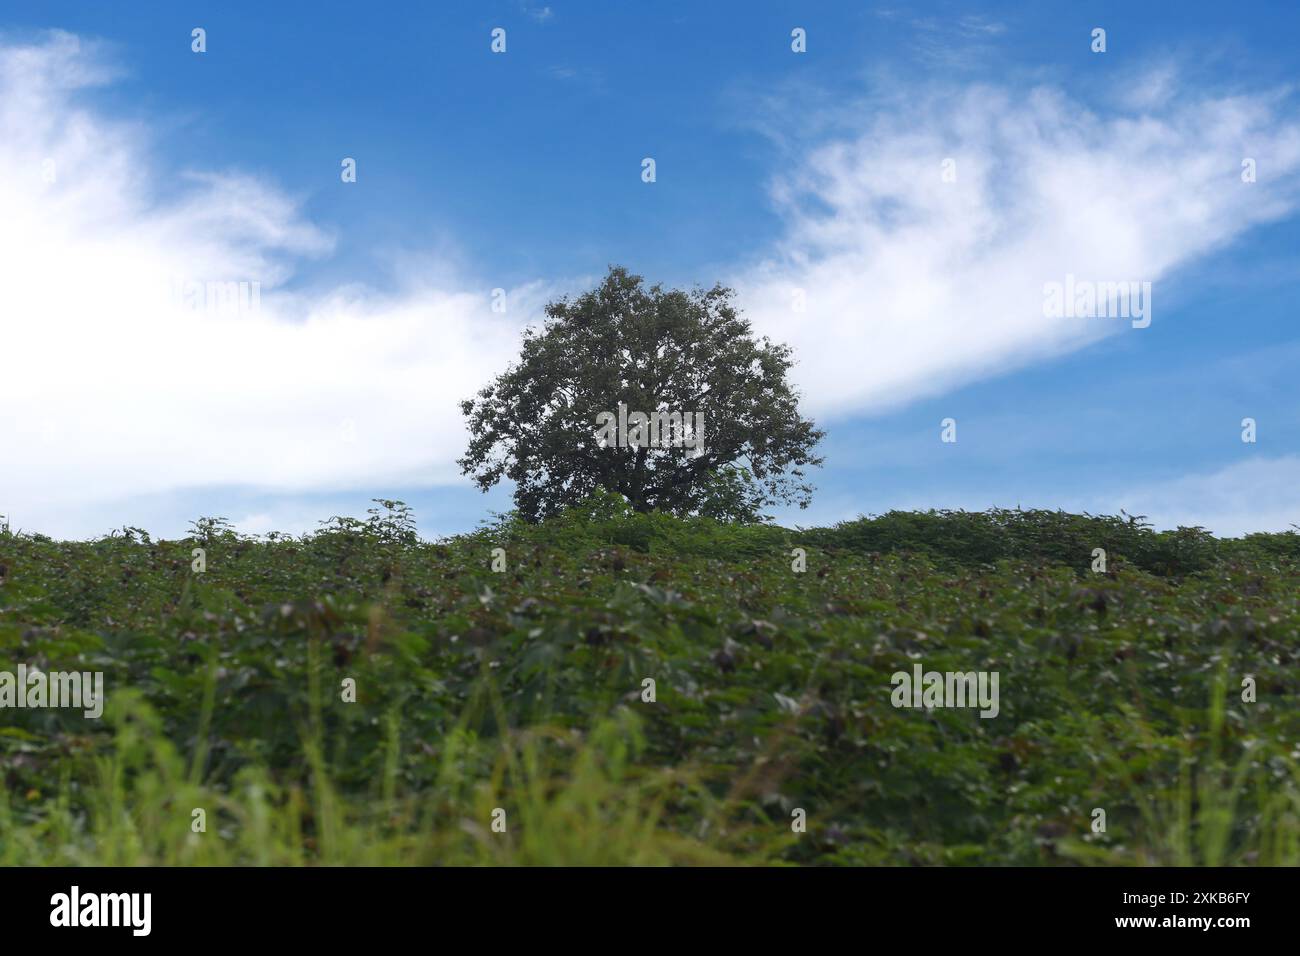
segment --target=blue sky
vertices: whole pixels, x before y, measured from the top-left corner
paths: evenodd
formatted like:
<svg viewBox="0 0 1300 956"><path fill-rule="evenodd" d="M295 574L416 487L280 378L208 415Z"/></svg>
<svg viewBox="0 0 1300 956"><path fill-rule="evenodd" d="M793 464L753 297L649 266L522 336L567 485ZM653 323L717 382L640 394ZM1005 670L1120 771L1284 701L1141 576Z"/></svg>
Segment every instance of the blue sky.
<svg viewBox="0 0 1300 956"><path fill-rule="evenodd" d="M334 513L362 513L373 496L410 501L427 535L463 531L510 502L507 488L482 496L455 473L464 438L454 404L501 369L547 298L583 289L615 261L664 284L730 283L758 329L795 346L808 409L829 432L813 508L777 515L787 523L824 523L896 507L1039 506L1146 514L1161 527L1195 522L1227 535L1300 524L1299 258L1300 114L1295 88L1300 10L1293 4L1127 4L615 3L515 0L497 3L133 3L130 14L93 2L0 6L0 156L8 175L0 243L6 376L0 382L0 512L25 529L83 538L129 523L174 536L198 515L224 514L249 531L305 531ZM1152 324L1045 318L1041 288L1066 276L1153 283ZM155 294L166 279L260 282L258 315L201 314ZM508 314L490 313L491 289L508 290ZM340 182L342 158L357 159L357 182ZM508 31L504 55L488 49L494 27ZM957 420L957 442L939 441L945 417ZM791 51L793 28L807 30L807 53ZM207 30L207 52L191 52L193 28ZM656 159L656 182L641 182L642 158ZM1257 420L1257 442L1241 441L1244 417ZM1257 161L1257 182L1240 181L1245 157ZM1093 28L1106 29L1106 52L1091 51ZM806 312L788 307L794 288L806 292ZM955 182L940 182L943 159L955 160Z"/></svg>

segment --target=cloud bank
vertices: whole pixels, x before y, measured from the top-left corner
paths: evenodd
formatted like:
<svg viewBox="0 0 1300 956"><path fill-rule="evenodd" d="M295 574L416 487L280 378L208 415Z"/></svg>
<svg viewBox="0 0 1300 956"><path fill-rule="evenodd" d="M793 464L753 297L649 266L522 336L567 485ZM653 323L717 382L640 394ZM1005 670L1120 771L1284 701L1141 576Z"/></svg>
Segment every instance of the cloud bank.
<svg viewBox="0 0 1300 956"><path fill-rule="evenodd" d="M493 312L491 290L451 281L438 287L413 280L396 294L344 287L315 294L288 291L295 262L331 253L332 236L303 218L295 200L274 185L235 172L163 170L152 157L148 130L106 119L77 104L77 93L110 77L96 49L60 33L42 45L0 47L0 209L0 339L6 367L0 378L0 498L31 525L71 504L232 483L285 491L345 487L402 480L425 484L451 480L466 441L456 402L473 394L518 346L518 330L547 294L544 285L508 291L506 314Z"/></svg>
<svg viewBox="0 0 1300 956"><path fill-rule="evenodd" d="M1049 319L1044 316L1044 284L1073 277L1090 282L1151 281L1154 323L1172 320L1160 307L1177 296L1178 271L1258 225L1293 215L1300 201L1300 127L1281 93L1246 97L1175 96L1175 86L1163 72L1102 118L1050 87L1019 91L980 85L962 92L923 92L864 114L859 135L820 146L776 182L772 195L790 225L787 236L765 261L735 278L756 327L793 345L800 363L796 374L814 412L832 415L881 411L1092 343L1110 334L1146 334L1118 319ZM1257 182L1246 184L1240 176L1244 158L1255 159Z"/></svg>

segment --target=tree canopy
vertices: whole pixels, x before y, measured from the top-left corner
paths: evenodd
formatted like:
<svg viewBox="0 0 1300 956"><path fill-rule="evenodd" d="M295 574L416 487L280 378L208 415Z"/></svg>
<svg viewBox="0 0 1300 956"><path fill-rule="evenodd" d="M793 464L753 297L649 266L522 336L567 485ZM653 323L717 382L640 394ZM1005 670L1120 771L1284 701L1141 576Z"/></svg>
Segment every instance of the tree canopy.
<svg viewBox="0 0 1300 956"><path fill-rule="evenodd" d="M786 379L793 362L789 346L758 338L733 304L733 291L722 286L686 291L644 285L642 277L613 265L599 286L572 300L565 298L548 304L542 329L527 328L519 360L460 407L472 433L469 447L458 463L484 492L505 477L515 484L514 504L522 517L535 521L570 507L600 489L621 493L636 510L705 515L732 520L760 520L764 508L777 503L808 505L813 489L805 480L805 469L823 462L812 452L825 433L799 414L798 397Z"/></svg>

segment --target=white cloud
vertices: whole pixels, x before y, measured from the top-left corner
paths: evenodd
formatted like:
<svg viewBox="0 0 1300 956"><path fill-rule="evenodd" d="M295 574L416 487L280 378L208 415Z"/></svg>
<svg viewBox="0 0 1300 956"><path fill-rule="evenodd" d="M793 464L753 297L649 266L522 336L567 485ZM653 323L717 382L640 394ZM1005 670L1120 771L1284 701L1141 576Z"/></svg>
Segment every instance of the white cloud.
<svg viewBox="0 0 1300 956"><path fill-rule="evenodd" d="M1253 458L1209 472L1184 476L1168 481L1117 493L1093 509L1114 512L1122 507L1127 513L1145 515L1155 527L1164 529L1199 525L1220 536L1233 536L1262 531L1286 531L1300 525L1300 456L1291 455L1272 458Z"/></svg>
<svg viewBox="0 0 1300 956"><path fill-rule="evenodd" d="M795 372L813 410L825 414L878 411L1091 343L1111 333L1148 334L1120 319L1064 320L1043 317L1043 286L1071 275L1094 281L1152 281L1154 324L1168 322L1176 272L1259 224L1295 213L1300 198L1300 126L1279 94L1233 97L1171 96L1171 79L1163 67L1138 113L1121 106L1101 118L1059 91L1043 87L1020 91L981 85L958 93L932 91L863 110L859 134L821 146L775 183L773 196L790 223L788 232L771 257L733 280L757 329L793 345L800 364ZM1244 156L1258 160L1259 182L1243 185L1239 175ZM941 162L955 159L956 182L942 181ZM791 310L796 288L806 294L806 312Z"/></svg>
<svg viewBox="0 0 1300 956"><path fill-rule="evenodd" d="M315 295L285 289L296 259L330 253L332 237L302 218L294 201L273 185L236 173L167 174L151 160L146 130L106 119L76 105L79 90L109 77L97 52L65 33L38 45L0 47L0 296L0 455L0 501L38 528L67 507L183 489L232 484L287 491L397 482L428 484L453 480L466 438L456 402L475 393L518 348L518 330L539 308L549 289L539 284L509 291L507 315L491 312L491 291L455 279L412 282L394 294L347 287ZM260 283L260 310L206 310L175 294L175 281L235 283Z"/></svg>

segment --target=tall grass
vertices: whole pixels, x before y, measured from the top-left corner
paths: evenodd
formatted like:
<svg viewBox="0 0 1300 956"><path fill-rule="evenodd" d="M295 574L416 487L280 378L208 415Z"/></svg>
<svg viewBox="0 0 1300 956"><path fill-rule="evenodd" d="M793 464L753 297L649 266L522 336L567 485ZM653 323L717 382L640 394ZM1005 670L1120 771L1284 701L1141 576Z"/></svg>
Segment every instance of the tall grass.
<svg viewBox="0 0 1300 956"><path fill-rule="evenodd" d="M122 694L110 707L114 743L110 753L89 759L84 776L67 766L54 798L33 809L21 795L0 787L0 865L274 865L619 865L732 864L760 861L760 855L734 853L663 826L664 806L683 799L717 803L686 771L639 770L633 761L644 739L636 716L625 709L583 735L562 728L532 727L488 744L462 726L439 743L437 784L425 793L403 792L393 759L372 794L345 796L333 780L318 731L305 727L302 752L310 770L306 786L278 784L269 767L244 767L229 788L199 782L163 733L155 713L138 695ZM491 755L491 771L482 780L464 774L467 753L486 747ZM206 812L206 832L192 832L196 808ZM504 832L494 830L494 811L503 810ZM388 746L396 748L399 734L393 732Z"/></svg>
<svg viewBox="0 0 1300 956"><path fill-rule="evenodd" d="M1212 686L1209 702L1202 713L1189 715L1176 735L1161 736L1136 706L1124 710L1136 732L1137 746L1127 751L1106 745L1102 762L1106 779L1118 782L1124 799L1121 813L1110 818L1104 849L1089 841L1070 840L1064 854L1080 862L1153 866L1300 866L1300 751L1285 742L1258 737L1235 739L1229 730L1227 698L1228 667L1226 658ZM1161 763L1174 765L1172 775L1154 772Z"/></svg>

